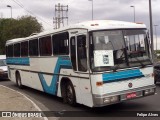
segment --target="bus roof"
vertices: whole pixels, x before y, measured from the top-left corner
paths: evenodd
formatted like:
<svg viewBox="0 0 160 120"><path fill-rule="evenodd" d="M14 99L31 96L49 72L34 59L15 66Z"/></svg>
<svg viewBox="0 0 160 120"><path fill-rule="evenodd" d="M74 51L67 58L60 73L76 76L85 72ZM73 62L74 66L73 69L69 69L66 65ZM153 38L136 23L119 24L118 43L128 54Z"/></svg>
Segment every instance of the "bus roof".
<svg viewBox="0 0 160 120"><path fill-rule="evenodd" d="M36 34L35 34L32 36L31 36L24 38L18 38L10 40L9 40L5 43L8 44L21 41L28 39L33 39L37 37L43 36L48 34L52 34L67 30L72 29L87 29L89 31L99 30L110 29L126 29L124 28L128 29L141 28L146 28L146 25L142 23L138 23L126 22L122 21L108 20L95 20L91 21L83 22L71 25L69 25L69 26L54 30L47 31Z"/></svg>
<svg viewBox="0 0 160 120"><path fill-rule="evenodd" d="M89 31L101 29L117 29L132 28L146 28L146 25L142 23L138 23L128 22L121 21L107 20L95 20L93 21L84 22L80 23L74 25L77 26L83 26L83 27L88 29Z"/></svg>

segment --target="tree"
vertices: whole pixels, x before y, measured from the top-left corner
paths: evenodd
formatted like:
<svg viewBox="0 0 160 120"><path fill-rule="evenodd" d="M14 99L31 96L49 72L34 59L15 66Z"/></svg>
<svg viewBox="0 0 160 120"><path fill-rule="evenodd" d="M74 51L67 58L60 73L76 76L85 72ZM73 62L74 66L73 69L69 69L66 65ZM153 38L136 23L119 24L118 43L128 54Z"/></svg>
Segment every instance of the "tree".
<svg viewBox="0 0 160 120"><path fill-rule="evenodd" d="M0 19L0 54L5 54L5 45L6 41L11 39L25 37L29 36L33 33L38 33L42 31L43 29L42 25L39 23L38 22L36 18L31 16L23 16L17 19Z"/></svg>

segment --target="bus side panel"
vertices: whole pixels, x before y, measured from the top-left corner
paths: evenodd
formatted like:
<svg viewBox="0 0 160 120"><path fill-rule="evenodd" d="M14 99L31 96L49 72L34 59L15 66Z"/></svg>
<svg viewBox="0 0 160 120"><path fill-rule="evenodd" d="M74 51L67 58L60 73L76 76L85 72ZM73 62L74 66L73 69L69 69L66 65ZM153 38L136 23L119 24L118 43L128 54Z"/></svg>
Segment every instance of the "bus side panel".
<svg viewBox="0 0 160 120"><path fill-rule="evenodd" d="M16 79L15 74L16 70L14 69L12 68L14 68L13 65L9 65L9 67L8 72L9 70L8 75L10 80L14 82L16 82Z"/></svg>
<svg viewBox="0 0 160 120"><path fill-rule="evenodd" d="M90 75L86 74L82 74L76 73L72 70L70 69L71 70L67 69L62 69L60 73L60 74L64 74L68 75L68 79L71 80L71 81L73 85L75 90L76 98L77 103L84 104L84 105L92 107L93 106L93 102L92 98L91 89L90 81L88 76ZM62 76L58 79L60 79L60 81L58 85L58 89L57 96L61 97L61 93L60 84L62 78L67 76Z"/></svg>
<svg viewBox="0 0 160 120"><path fill-rule="evenodd" d="M30 72L27 70L29 70L29 66L24 66L26 65L18 66L20 65L16 66L17 71L19 71L21 79L21 81L22 85L29 86L29 83L31 76Z"/></svg>
<svg viewBox="0 0 160 120"><path fill-rule="evenodd" d="M80 81L80 86L81 96L80 96L82 99L82 104L87 105L85 106L93 107L93 101L92 97L91 88L90 79L89 78L87 79L87 75L88 77L88 75L87 74L82 76L86 77L86 78L81 78Z"/></svg>
<svg viewBox="0 0 160 120"><path fill-rule="evenodd" d="M29 86L29 82L31 77L29 76L31 76L30 72L23 71L19 71L21 79L22 86L23 85L30 87Z"/></svg>
<svg viewBox="0 0 160 120"><path fill-rule="evenodd" d="M38 90L43 91L43 88L41 83L39 79L38 73L30 72L24 72L24 77L22 81L23 81L25 85L34 89Z"/></svg>
<svg viewBox="0 0 160 120"><path fill-rule="evenodd" d="M51 93L46 90L44 90L44 83L45 83L47 87L51 85L52 80L53 76L53 72L56 64L55 65L57 58L49 57L45 57L43 58L30 58L30 65L29 70L30 72L28 74L29 78L25 80L27 85L28 86L41 91L45 91L44 92L52 94L53 93ZM43 82L42 83L42 78L45 81ZM49 74L51 75L48 75Z"/></svg>
<svg viewBox="0 0 160 120"><path fill-rule="evenodd" d="M103 82L102 79L102 74L94 74L96 75L91 75L91 79L92 89L92 93L95 94L102 94L103 92L103 86L97 86L96 83L99 82Z"/></svg>

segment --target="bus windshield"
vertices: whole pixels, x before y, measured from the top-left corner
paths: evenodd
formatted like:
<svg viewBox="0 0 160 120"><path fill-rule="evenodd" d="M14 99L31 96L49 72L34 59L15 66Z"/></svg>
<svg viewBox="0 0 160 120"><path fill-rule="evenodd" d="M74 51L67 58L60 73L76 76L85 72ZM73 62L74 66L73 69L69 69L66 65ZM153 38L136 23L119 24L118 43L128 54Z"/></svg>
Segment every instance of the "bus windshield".
<svg viewBox="0 0 160 120"><path fill-rule="evenodd" d="M149 44L146 30L113 30L111 31L99 31L93 32L92 37L90 44L91 66L92 71L96 72L101 71L105 71L114 70L132 67L140 67L138 66L145 67L146 65L150 65L151 63L149 52Z"/></svg>

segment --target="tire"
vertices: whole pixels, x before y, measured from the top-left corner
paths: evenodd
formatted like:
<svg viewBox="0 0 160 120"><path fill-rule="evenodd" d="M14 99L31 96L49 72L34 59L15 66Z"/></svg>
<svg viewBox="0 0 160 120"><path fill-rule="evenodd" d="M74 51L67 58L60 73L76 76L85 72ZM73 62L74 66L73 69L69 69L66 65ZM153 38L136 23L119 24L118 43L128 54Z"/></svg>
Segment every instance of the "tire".
<svg viewBox="0 0 160 120"><path fill-rule="evenodd" d="M155 78L154 83L156 86L157 82L157 78Z"/></svg>
<svg viewBox="0 0 160 120"><path fill-rule="evenodd" d="M74 106L76 105L76 102L75 91L72 83L69 81L66 86L66 97L65 95L66 99L66 102L71 105Z"/></svg>
<svg viewBox="0 0 160 120"><path fill-rule="evenodd" d="M157 82L159 79L158 75L155 75L154 80L155 84L157 84Z"/></svg>
<svg viewBox="0 0 160 120"><path fill-rule="evenodd" d="M17 86L21 89L23 88L23 86L21 82L21 77L19 73L16 73L16 82Z"/></svg>

